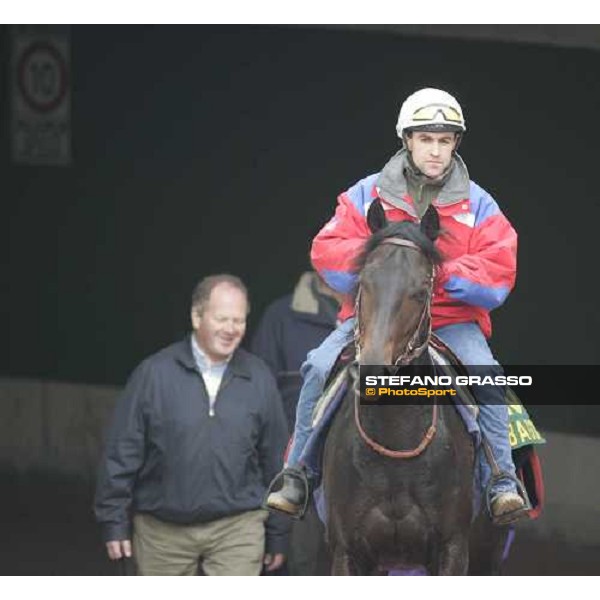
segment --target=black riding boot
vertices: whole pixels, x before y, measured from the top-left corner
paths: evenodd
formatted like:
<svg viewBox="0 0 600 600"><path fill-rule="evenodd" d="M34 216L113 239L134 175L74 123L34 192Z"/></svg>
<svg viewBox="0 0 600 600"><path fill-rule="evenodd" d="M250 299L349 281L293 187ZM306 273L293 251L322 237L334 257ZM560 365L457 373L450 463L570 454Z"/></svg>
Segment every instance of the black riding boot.
<svg viewBox="0 0 600 600"><path fill-rule="evenodd" d="M306 473L302 468L287 467L277 476L276 481L283 475L283 483L282 487L279 491L270 493L266 500L266 507L271 510L275 510L299 518L303 516L306 508L309 484Z"/></svg>

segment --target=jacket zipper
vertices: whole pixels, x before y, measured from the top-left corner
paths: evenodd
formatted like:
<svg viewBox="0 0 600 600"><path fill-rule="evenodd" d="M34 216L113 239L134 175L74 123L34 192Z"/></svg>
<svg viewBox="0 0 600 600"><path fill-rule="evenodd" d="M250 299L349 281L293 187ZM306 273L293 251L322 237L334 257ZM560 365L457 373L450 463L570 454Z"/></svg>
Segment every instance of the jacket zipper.
<svg viewBox="0 0 600 600"><path fill-rule="evenodd" d="M225 380L225 372L222 378L214 400L213 404L211 405L209 397L209 407L208 416L212 418L215 416L215 407L219 396L224 387L229 383L230 379ZM207 395L208 398L208 392ZM206 390L206 385L205 388Z"/></svg>
<svg viewBox="0 0 600 600"><path fill-rule="evenodd" d="M196 371L200 379L208 404L208 416L212 418L215 416L214 405L216 402L216 396L215 401L211 406L210 397L204 379L200 370L196 369Z"/></svg>

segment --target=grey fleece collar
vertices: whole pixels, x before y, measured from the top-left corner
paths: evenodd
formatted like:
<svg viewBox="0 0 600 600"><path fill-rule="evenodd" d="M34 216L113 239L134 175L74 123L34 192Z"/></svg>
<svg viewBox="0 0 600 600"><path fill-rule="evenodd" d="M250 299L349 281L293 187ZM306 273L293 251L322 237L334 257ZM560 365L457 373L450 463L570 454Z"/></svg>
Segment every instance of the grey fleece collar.
<svg viewBox="0 0 600 600"><path fill-rule="evenodd" d="M416 216L412 207L404 199L408 192L408 186L405 175L405 169L409 167L407 150L403 147L389 160L380 173L376 183L380 197L394 206L402 209ZM447 205L455 203L469 197L470 178L465 164L459 154L454 154L454 165L449 178L442 187L435 203L437 205Z"/></svg>
<svg viewBox="0 0 600 600"><path fill-rule="evenodd" d="M305 272L301 277L295 288L292 300L292 311L317 315L319 311L319 307L318 300L312 289L312 285L316 278L316 273L312 272Z"/></svg>

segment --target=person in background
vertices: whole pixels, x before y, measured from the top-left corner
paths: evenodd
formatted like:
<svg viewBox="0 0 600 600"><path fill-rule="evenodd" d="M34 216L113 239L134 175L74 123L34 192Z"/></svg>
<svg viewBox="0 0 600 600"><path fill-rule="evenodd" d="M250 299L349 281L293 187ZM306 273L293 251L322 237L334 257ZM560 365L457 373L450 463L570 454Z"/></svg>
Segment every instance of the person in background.
<svg viewBox="0 0 600 600"><path fill-rule="evenodd" d="M303 273L297 282L294 291L275 300L267 306L252 338L250 349L267 363L275 377L281 394L287 419L289 431L293 431L297 404L302 382L300 368L309 351L317 347L337 326L337 316L340 306L341 296L329 287L315 271L308 271Z"/></svg>
<svg viewBox="0 0 600 600"><path fill-rule="evenodd" d="M322 278L315 271L306 271L300 276L292 292L276 299L267 306L252 339L250 350L262 358L271 369L277 381L284 405L289 432L293 431L296 414L296 407L302 385L301 366L305 361L309 351L318 346L335 329L342 296L325 284ZM266 574L274 575L310 575L318 573L321 547L320 542L322 532L317 522L313 522L314 531L294 524L291 529L288 560L281 569Z"/></svg>

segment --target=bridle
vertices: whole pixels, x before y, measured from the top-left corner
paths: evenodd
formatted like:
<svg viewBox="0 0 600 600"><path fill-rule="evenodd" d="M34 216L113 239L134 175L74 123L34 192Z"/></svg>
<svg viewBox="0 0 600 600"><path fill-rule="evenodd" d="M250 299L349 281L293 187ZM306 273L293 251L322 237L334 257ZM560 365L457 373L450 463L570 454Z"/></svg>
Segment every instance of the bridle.
<svg viewBox="0 0 600 600"><path fill-rule="evenodd" d="M432 264L426 300L424 304L418 324L405 349L396 359L394 364L398 366L407 365L420 355L430 342L431 336L431 317L430 313L433 284L435 277L435 265ZM355 422L358 432L365 443L377 453L390 458L412 458L422 453L434 437L437 429L438 407L435 397L432 407L432 417L431 424L418 446L412 450L391 450L378 443L368 436L361 424L359 411L360 403L360 390L355 388ZM360 365L360 342L361 338L360 315L360 306L361 290L359 286L356 297L355 308L355 321L354 336L356 355L355 364ZM389 244L406 247L421 252L423 251L418 245L408 240L397 237L391 237L383 240L380 244ZM419 342L421 331L425 322L427 323L425 335L423 341Z"/></svg>

